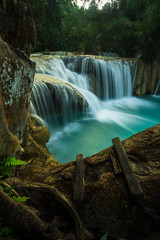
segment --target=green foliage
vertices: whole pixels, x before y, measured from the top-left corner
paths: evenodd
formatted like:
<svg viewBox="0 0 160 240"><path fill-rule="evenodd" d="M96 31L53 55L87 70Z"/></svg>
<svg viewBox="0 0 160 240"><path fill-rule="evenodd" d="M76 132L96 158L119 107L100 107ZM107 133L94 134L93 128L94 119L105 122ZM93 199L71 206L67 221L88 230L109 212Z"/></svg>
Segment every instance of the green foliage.
<svg viewBox="0 0 160 240"><path fill-rule="evenodd" d="M23 203L29 199L28 197L15 197L12 191L12 190L14 188L10 187L3 186L1 179L5 178L6 176L10 176L12 172L12 170L13 170L18 166L26 164L27 163L23 161L15 158L16 157L8 156L6 157L8 158L4 157L0 162L0 187L13 199L18 202L19 202Z"/></svg>
<svg viewBox="0 0 160 240"><path fill-rule="evenodd" d="M12 190L14 188L10 187L4 187L2 183L1 179L5 178L7 176L11 175L12 171L13 170L18 166L25 164L26 162L23 161L15 158L16 157L7 156L7 159L5 156L0 162L0 186L3 190L5 192L13 199L17 202L22 203L26 202L29 198L29 197L22 196L24 197L17 196L19 197L14 196L14 194ZM13 233L13 230L8 226L3 226L1 217L0 220L0 237L6 237L14 239L16 239Z"/></svg>
<svg viewBox="0 0 160 240"><path fill-rule="evenodd" d="M12 229L9 227L3 227L1 228L0 226L0 237L8 237L8 238L12 237L12 233L13 233ZM1 221L0 223L1 225Z"/></svg>
<svg viewBox="0 0 160 240"><path fill-rule="evenodd" d="M24 197L23 199L20 197L16 198L13 194L12 192L12 188L8 187L4 187L2 183L1 179L5 178L6 176L10 176L12 174L12 170L13 170L18 166L26 164L27 163L23 161L15 158L16 157L8 156L6 157L8 158L4 157L0 162L0 187L11 197L18 202L19 199L19 202L23 202L27 200L29 198Z"/></svg>
<svg viewBox="0 0 160 240"><path fill-rule="evenodd" d="M114 0L105 4L102 9L98 9L97 1L91 0L89 8L85 9L82 5L80 9L76 4L77 0L41 0L37 1L29 0L37 28L37 41L36 46L31 50L36 51L56 51L60 50L65 51L72 51L95 54L101 52L114 52L123 57L133 57L137 53L142 53L144 61L147 61L160 58L160 23L159 19L160 13L160 0ZM82 0L83 4L88 0Z"/></svg>
<svg viewBox="0 0 160 240"><path fill-rule="evenodd" d="M13 170L18 166L25 164L26 162L23 161L15 158L16 157L8 156L6 157L8 158L4 157L4 159L0 161L0 176L2 179L2 176L7 176L11 175L12 171Z"/></svg>
<svg viewBox="0 0 160 240"><path fill-rule="evenodd" d="M16 240L17 239L18 240L14 234L12 229L8 226L3 226L1 216L0 218L0 237L2 237L11 238Z"/></svg>
<svg viewBox="0 0 160 240"><path fill-rule="evenodd" d="M19 196L17 197L13 196L13 199L17 202L22 203L24 203L29 199L31 198L24 196L23 197Z"/></svg>

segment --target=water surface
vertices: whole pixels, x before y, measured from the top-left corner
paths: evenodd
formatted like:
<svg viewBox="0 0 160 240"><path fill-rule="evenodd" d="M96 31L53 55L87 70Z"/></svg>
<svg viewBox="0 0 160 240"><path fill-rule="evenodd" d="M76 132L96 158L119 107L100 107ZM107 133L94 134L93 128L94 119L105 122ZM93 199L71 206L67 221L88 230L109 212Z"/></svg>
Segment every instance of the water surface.
<svg viewBox="0 0 160 240"><path fill-rule="evenodd" d="M127 97L117 100L112 100L105 102L100 103L103 107L91 118L85 118L68 124L64 127L59 130L55 130L53 125L48 126L50 131L51 135L49 142L47 146L55 158L61 163L67 162L75 160L77 154L82 153L86 157L94 154L112 145L112 138L118 137L123 140L142 130L160 123L160 115L159 111L160 103L160 96L148 96L139 98L135 97Z"/></svg>

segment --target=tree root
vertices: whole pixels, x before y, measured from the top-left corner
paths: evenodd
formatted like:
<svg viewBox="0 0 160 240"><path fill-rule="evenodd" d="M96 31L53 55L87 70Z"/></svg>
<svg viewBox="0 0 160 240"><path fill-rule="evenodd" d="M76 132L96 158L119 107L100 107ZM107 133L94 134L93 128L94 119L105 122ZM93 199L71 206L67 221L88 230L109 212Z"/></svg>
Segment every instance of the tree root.
<svg viewBox="0 0 160 240"><path fill-rule="evenodd" d="M19 197L19 195L10 185L3 181L1 181L1 185L4 187L10 188L14 196L15 195L17 197Z"/></svg>
<svg viewBox="0 0 160 240"><path fill-rule="evenodd" d="M73 207L70 201L60 192L55 188L43 184L42 186L32 185L26 185L21 187L21 186L16 187L16 190L27 190L27 192L31 190L37 191L39 192L43 192L48 194L54 199L61 203L67 211L68 213L71 217L74 223L75 227L75 233L77 238L75 239L80 239L82 240L84 229L82 222L79 216ZM53 227L52 228L53 230Z"/></svg>
<svg viewBox="0 0 160 240"><path fill-rule="evenodd" d="M65 235L58 229L57 224L63 225L63 223L59 223L55 215L51 218L55 220L50 223L45 223L38 217L36 213L32 211L27 207L20 203L16 202L12 199L0 188L0 214L5 224L9 226L19 235L28 240L31 239L38 239L36 240L45 239L50 239L54 240L63 239L70 239L83 240L87 239L90 240L94 239L91 233L88 232L83 226L82 221L69 200L60 192L57 189L44 184L43 185L37 184L31 185L27 184L23 185L18 183L18 185L13 187L19 192L26 192L31 198L32 202L32 190L34 192L46 193L50 198L55 200L59 202L63 206L67 212L69 216L68 217L72 219L74 228L69 230ZM9 213L9 217L6 213L5 208ZM45 200L45 195L43 197ZM65 222L64 225L65 227Z"/></svg>
<svg viewBox="0 0 160 240"><path fill-rule="evenodd" d="M2 217L3 221L6 225L11 227L14 231L23 236L23 239L46 239L45 235L46 229L46 224L43 222L41 220L37 215L25 206L23 204L19 203L16 202L12 199L0 188L0 216Z"/></svg>

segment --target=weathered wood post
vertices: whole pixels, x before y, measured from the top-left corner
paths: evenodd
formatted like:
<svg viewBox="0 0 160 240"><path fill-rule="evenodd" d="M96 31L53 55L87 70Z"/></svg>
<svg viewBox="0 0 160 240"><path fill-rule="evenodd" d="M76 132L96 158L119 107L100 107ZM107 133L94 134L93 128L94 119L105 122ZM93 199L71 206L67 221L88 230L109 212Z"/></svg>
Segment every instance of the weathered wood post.
<svg viewBox="0 0 160 240"><path fill-rule="evenodd" d="M82 202L84 197L84 167L83 154L80 154L76 156L76 160L75 173L75 182L74 186L73 201L78 202Z"/></svg>
<svg viewBox="0 0 160 240"><path fill-rule="evenodd" d="M129 160L121 142L120 141L119 137L112 139L113 145L120 163L121 167L125 177L129 190L130 193L132 197L137 199L138 198L143 196L143 191L135 174L130 164Z"/></svg>

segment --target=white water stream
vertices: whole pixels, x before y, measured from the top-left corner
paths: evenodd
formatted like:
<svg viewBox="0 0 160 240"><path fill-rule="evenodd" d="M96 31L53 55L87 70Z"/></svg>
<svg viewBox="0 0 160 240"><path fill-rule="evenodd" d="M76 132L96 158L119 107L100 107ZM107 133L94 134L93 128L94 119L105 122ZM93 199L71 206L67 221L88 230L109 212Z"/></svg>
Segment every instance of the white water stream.
<svg viewBox="0 0 160 240"><path fill-rule="evenodd" d="M54 102L49 89L45 83L41 84L35 84L33 92L34 98L34 104L32 103L35 113L44 119L50 131L51 135L48 147L57 160L61 163L75 160L77 154L82 153L86 156L91 155L111 145L111 139L118 136L123 140L135 133L160 122L160 117L158 112L160 101L159 96L140 98L132 97L132 90L135 79L136 65L133 61L124 61L120 60L110 61L106 61L88 57L64 59L65 65L60 58L53 58L47 61L46 60L39 62L39 58L35 58L37 65L37 72L45 74L51 75L63 81L68 83L78 91L84 98L82 111L79 111L78 99L75 94L70 95L69 90L65 87L61 85L53 85L56 102ZM56 116L57 107L58 105L59 117ZM86 109L86 101L88 105Z"/></svg>

